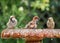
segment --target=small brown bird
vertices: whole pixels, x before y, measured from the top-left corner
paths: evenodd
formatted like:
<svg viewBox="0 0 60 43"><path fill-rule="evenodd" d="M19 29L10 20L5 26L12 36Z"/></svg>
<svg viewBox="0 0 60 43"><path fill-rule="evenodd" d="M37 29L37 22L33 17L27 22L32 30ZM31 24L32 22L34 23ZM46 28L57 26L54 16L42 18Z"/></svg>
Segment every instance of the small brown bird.
<svg viewBox="0 0 60 43"><path fill-rule="evenodd" d="M52 17L49 17L47 23L47 28L52 29L54 29L55 25L55 23Z"/></svg>
<svg viewBox="0 0 60 43"><path fill-rule="evenodd" d="M10 16L10 18L7 24L7 28L12 29L14 29L17 24L17 20L16 20L15 16Z"/></svg>
<svg viewBox="0 0 60 43"><path fill-rule="evenodd" d="M32 20L32 21L29 22L25 27L25 28L30 29L36 29L37 27L37 22L39 19L39 17L38 16L34 16Z"/></svg>

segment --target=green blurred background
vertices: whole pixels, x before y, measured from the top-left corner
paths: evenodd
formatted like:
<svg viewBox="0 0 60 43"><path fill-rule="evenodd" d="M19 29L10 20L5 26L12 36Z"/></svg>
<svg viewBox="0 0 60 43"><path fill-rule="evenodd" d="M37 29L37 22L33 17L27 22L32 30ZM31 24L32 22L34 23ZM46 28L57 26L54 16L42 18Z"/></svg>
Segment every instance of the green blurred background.
<svg viewBox="0 0 60 43"><path fill-rule="evenodd" d="M54 18L55 24L55 29L56 29L60 28L60 0L0 0L0 34L2 30L6 28L6 23L8 22L9 18L11 15L15 15L16 19L18 20L18 24L17 27L20 28L24 28L24 27L28 22L32 20L32 19L35 15L39 16L40 19L38 23L38 28L46 28L47 27L46 24L47 18L51 16ZM1 39L0 37L0 43L25 43L25 40L21 39ZM51 42L51 39L49 38L45 38L44 40L43 38L43 43L60 43L60 39L58 38L54 38Z"/></svg>

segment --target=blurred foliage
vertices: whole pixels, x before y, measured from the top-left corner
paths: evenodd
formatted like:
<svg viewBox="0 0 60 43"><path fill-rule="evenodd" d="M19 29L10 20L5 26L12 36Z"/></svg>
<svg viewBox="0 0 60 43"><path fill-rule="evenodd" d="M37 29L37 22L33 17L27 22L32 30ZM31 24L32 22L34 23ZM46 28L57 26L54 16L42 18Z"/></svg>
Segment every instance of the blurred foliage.
<svg viewBox="0 0 60 43"><path fill-rule="evenodd" d="M15 16L18 21L18 25L16 26L20 28L24 28L24 27L28 22L32 20L33 16L37 15L38 17L39 15L40 19L38 23L38 28L46 28L46 22L48 17L52 16L54 19L56 23L55 29L56 28L60 28L60 15L59 11L60 11L58 6L60 6L59 4L60 2L57 0L0 0L0 32L4 29L6 28L6 23L8 22L9 18L11 15L15 15ZM0 38L0 43L19 43L19 41L22 43L26 42L25 41L21 39L5 39L7 40L3 39ZM58 9L57 10L57 8L58 8ZM57 24L57 22L58 22L58 23ZM44 41L44 43L45 43L45 42ZM48 43L49 43L49 42L48 41Z"/></svg>
<svg viewBox="0 0 60 43"><path fill-rule="evenodd" d="M33 2L31 2L31 7L34 7L34 9L39 8L37 9L41 8L41 10L46 10L44 9L49 10L49 0L37 0Z"/></svg>

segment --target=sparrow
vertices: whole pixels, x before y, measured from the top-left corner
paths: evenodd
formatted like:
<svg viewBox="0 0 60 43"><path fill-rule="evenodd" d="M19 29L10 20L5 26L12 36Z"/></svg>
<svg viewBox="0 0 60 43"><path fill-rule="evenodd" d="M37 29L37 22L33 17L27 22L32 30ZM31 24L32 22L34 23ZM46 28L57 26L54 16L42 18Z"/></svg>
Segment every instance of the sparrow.
<svg viewBox="0 0 60 43"><path fill-rule="evenodd" d="M12 15L12 17L11 15L7 24L7 28L12 29L14 29L17 24L17 20L16 20L15 16Z"/></svg>
<svg viewBox="0 0 60 43"><path fill-rule="evenodd" d="M47 23L47 28L50 29L54 29L55 25L55 23L52 17L49 17Z"/></svg>
<svg viewBox="0 0 60 43"><path fill-rule="evenodd" d="M39 19L39 17L38 16L34 16L32 20L32 21L29 22L25 27L25 28L30 29L36 29L37 27L37 23Z"/></svg>
<svg viewBox="0 0 60 43"><path fill-rule="evenodd" d="M49 17L47 23L47 28L50 29L54 29L55 25L55 23L52 17ZM53 40L53 38L50 39Z"/></svg>

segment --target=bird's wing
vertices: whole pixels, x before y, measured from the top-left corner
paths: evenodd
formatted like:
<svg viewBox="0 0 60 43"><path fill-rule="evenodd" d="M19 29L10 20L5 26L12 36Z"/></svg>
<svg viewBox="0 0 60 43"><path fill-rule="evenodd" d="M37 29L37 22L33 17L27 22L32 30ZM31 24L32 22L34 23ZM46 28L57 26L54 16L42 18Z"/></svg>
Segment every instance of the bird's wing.
<svg viewBox="0 0 60 43"><path fill-rule="evenodd" d="M55 22L53 20L52 27L53 29L55 26Z"/></svg>
<svg viewBox="0 0 60 43"><path fill-rule="evenodd" d="M28 28L30 24L30 22L24 27L27 28Z"/></svg>
<svg viewBox="0 0 60 43"><path fill-rule="evenodd" d="M50 23L48 19L47 24L48 29L50 27Z"/></svg>
<svg viewBox="0 0 60 43"><path fill-rule="evenodd" d="M12 23L14 27L15 26L17 25L17 21L16 18L14 23Z"/></svg>

